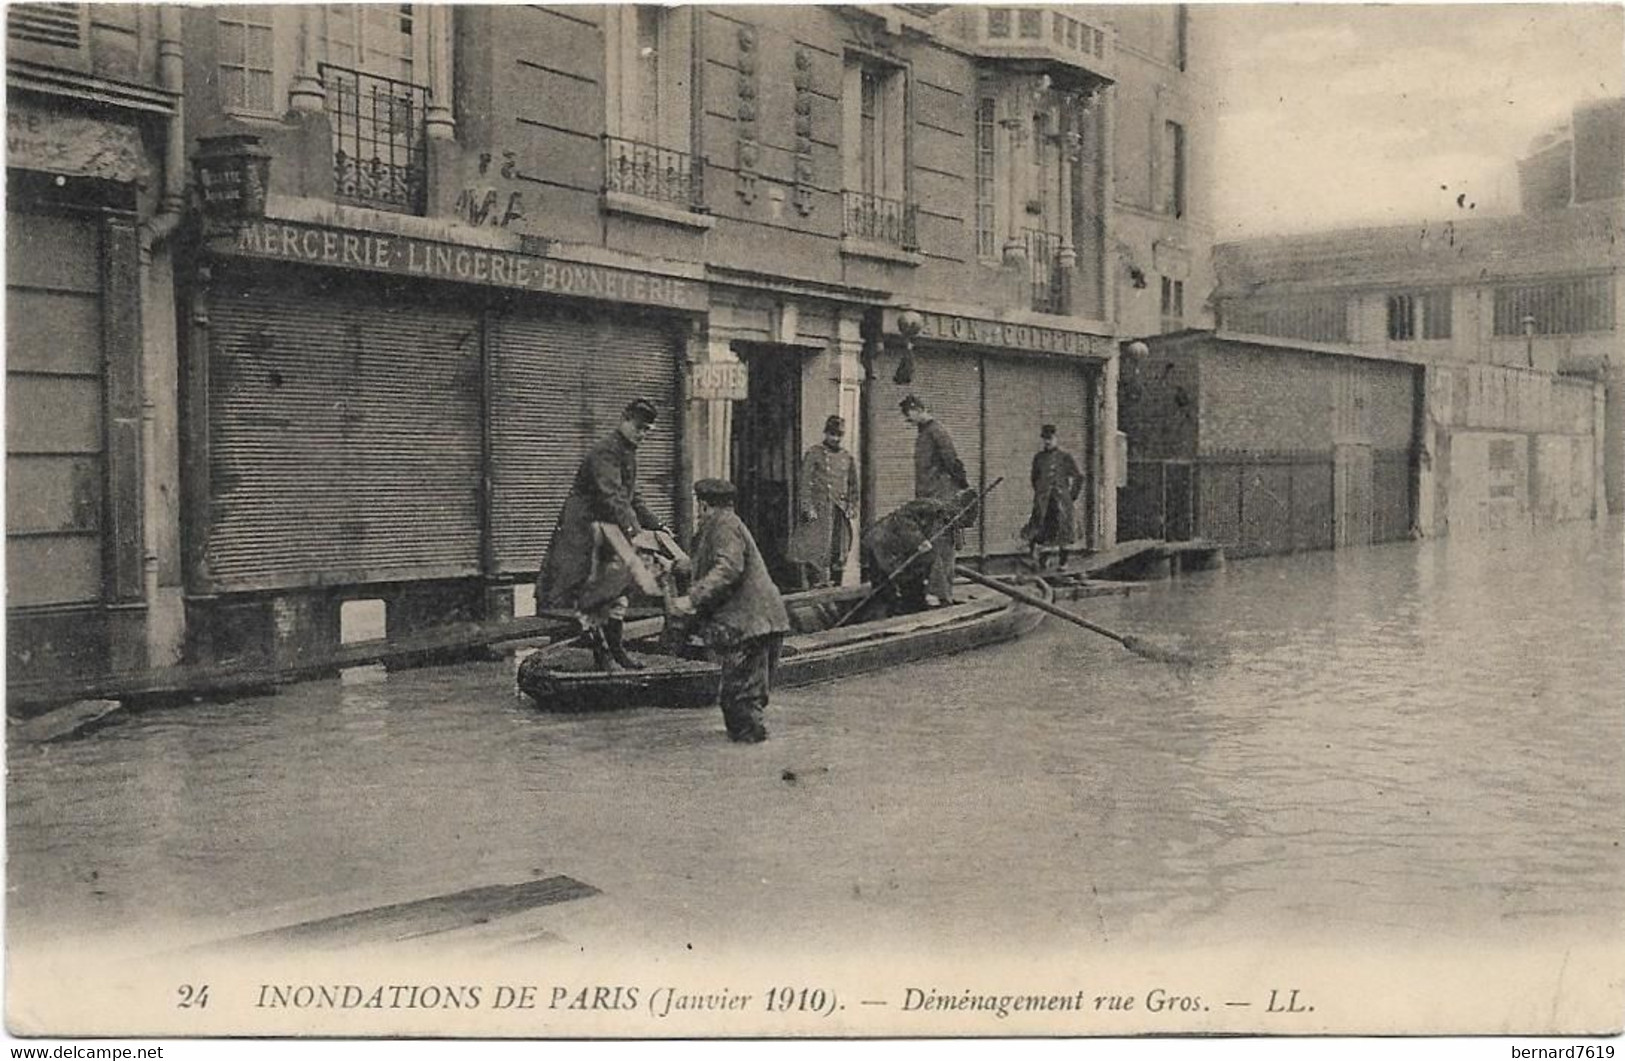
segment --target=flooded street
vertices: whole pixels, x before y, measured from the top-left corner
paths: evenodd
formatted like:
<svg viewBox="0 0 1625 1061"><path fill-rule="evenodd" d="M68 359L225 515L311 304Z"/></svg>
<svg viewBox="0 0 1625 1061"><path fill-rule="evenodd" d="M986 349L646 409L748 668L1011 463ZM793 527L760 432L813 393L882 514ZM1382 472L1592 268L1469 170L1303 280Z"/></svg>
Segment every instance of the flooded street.
<svg viewBox="0 0 1625 1061"><path fill-rule="evenodd" d="M727 743L718 713L647 710L577 718L539 715L512 693L513 662L351 675L255 699L135 715L81 740L9 747L7 920L12 945L91 936L108 949L160 932L170 944L210 940L473 887L565 874L602 894L541 910L519 934L491 924L471 944L630 948L672 954L692 946L839 951L861 946L954 950L1229 944L1260 938L1317 944L1619 937L1625 902L1624 654L1625 584L1618 520L1473 543L1428 542L1242 562L1119 597L1071 604L1100 623L1200 653L1202 666L1170 668L1053 620L1020 643L775 697L764 746Z"/></svg>

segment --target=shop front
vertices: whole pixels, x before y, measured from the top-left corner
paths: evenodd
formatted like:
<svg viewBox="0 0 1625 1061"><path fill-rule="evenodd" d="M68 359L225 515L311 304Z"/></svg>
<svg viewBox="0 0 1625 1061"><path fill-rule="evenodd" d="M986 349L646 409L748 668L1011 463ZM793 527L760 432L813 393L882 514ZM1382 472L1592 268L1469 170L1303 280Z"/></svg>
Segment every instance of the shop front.
<svg viewBox="0 0 1625 1061"><path fill-rule="evenodd" d="M1115 430L1113 414L1103 404L1103 381L1116 353L1110 336L1040 324L996 320L945 312L888 310L884 315L883 346L875 354L868 398L872 449L865 457L873 478L873 512L880 517L914 496L914 427L902 417L897 404L909 392L924 400L952 438L971 485L982 491L1002 479L986 496L977 524L967 531L961 553L988 561L1021 553L1026 545L1019 535L1031 512L1030 470L1044 423L1056 425L1058 445L1074 456L1086 480L1079 496L1076 520L1079 547L1100 548L1107 544L1101 528L1102 496L1110 487L1104 464L1104 442Z"/></svg>
<svg viewBox="0 0 1625 1061"><path fill-rule="evenodd" d="M382 600L385 631L392 636L447 621L506 617L527 591L585 449L615 428L627 400L643 396L661 408L662 421L640 454L640 487L653 511L670 520L684 507L679 379L694 315L705 308L705 287L683 278L400 235L356 232L309 224L258 220L210 242L206 285L197 292L188 372L190 621L196 658L286 657L323 652L348 637L342 612L347 601Z"/></svg>

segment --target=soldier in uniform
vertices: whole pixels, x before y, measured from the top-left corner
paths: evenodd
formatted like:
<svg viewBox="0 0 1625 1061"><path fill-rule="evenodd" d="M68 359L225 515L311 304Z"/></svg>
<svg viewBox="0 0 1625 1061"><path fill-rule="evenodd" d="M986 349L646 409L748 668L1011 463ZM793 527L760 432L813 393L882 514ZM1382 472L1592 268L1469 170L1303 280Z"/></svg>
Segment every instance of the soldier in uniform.
<svg viewBox="0 0 1625 1061"><path fill-rule="evenodd" d="M657 420L656 406L641 397L626 406L616 430L591 448L581 462L551 538L537 580L538 606L574 610L599 670L640 669L644 666L624 650L622 634L632 576L624 561L603 537L602 523L617 526L629 542L651 545L654 532L665 528L646 507L636 487L636 451Z"/></svg>
<svg viewBox="0 0 1625 1061"><path fill-rule="evenodd" d="M966 472L948 432L934 417L926 403L914 394L909 394L900 401L901 412L917 429L914 459L917 499L954 500L957 494L969 486ZM927 607L953 603L953 582L958 530L937 537L933 550L934 556L926 599Z"/></svg>
<svg viewBox="0 0 1625 1061"><path fill-rule="evenodd" d="M1073 456L1057 446L1055 424L1044 424L1041 429L1041 448L1034 456L1031 468L1031 483L1034 493L1031 515L1020 534L1030 545L1032 562L1041 569L1044 565L1042 550L1046 546L1058 546L1058 566L1065 567L1068 547L1075 539L1075 504L1083 485L1083 477Z"/></svg>
<svg viewBox="0 0 1625 1061"><path fill-rule="evenodd" d="M852 541L851 511L858 499L858 474L854 456L842 446L846 425L841 417L832 415L826 421L822 441L807 450L803 458L799 485L798 524L791 537L788 555L806 575L802 584L817 587L840 582Z"/></svg>
<svg viewBox="0 0 1625 1061"><path fill-rule="evenodd" d="M692 583L688 594L670 600L671 616L696 621L698 632L722 668L718 700L730 740L752 744L767 739L763 719L783 639L790 628L787 612L752 536L734 510L735 487L724 479L703 479L694 485L699 524L691 564Z"/></svg>

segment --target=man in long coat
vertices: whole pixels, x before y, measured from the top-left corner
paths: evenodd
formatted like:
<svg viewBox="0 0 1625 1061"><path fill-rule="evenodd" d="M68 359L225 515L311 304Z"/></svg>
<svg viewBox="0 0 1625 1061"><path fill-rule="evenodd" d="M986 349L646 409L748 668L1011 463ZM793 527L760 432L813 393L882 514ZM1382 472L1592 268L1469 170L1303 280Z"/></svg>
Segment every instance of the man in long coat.
<svg viewBox="0 0 1625 1061"><path fill-rule="evenodd" d="M952 501L968 484L965 468L946 429L936 420L924 401L910 393L900 403L901 412L917 429L914 459L915 466L916 498ZM927 606L952 603L958 531L941 535L936 540L927 596Z"/></svg>
<svg viewBox="0 0 1625 1061"><path fill-rule="evenodd" d="M537 580L538 606L575 610L599 669L642 668L623 650L622 630L628 602L627 591L633 580L629 570L595 524L606 523L618 527L629 543L642 532L664 529L659 519L646 507L636 486L636 451L657 420L657 411L651 402L639 398L627 406L615 431L593 446L581 462L551 538Z"/></svg>
<svg viewBox="0 0 1625 1061"><path fill-rule="evenodd" d="M1044 424L1041 429L1041 448L1034 456L1031 468L1031 483L1034 493L1031 516L1020 534L1029 542L1033 560L1042 568L1044 546L1058 546L1058 566L1065 567L1068 546L1076 539L1075 504L1083 485L1083 477L1073 456L1057 446L1055 424Z"/></svg>
<svg viewBox="0 0 1625 1061"><path fill-rule="evenodd" d="M735 489L727 480L702 479L694 487L699 525L691 562L692 583L687 595L671 599L670 608L673 617L697 619L699 634L722 667L718 701L730 740L752 744L767 739L763 718L784 637L790 628L787 612L752 536L733 509Z"/></svg>
<svg viewBox="0 0 1625 1061"><path fill-rule="evenodd" d="M844 419L831 415L826 422L822 441L807 450L802 460L797 511L798 523L791 537L788 551L789 559L811 575L804 581L814 587L840 582L852 541L851 512L858 499L858 473L854 456L842 446L845 430Z"/></svg>

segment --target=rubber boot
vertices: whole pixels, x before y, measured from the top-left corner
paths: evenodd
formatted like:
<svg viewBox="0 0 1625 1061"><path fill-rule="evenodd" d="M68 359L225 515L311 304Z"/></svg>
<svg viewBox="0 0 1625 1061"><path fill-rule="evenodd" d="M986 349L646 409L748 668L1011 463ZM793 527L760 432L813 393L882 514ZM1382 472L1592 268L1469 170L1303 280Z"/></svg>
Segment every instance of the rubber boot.
<svg viewBox="0 0 1625 1061"><path fill-rule="evenodd" d="M645 668L645 664L636 660L626 652L623 642L624 623L620 620L610 620L602 627L605 644L612 659L622 667L629 670L640 670Z"/></svg>

